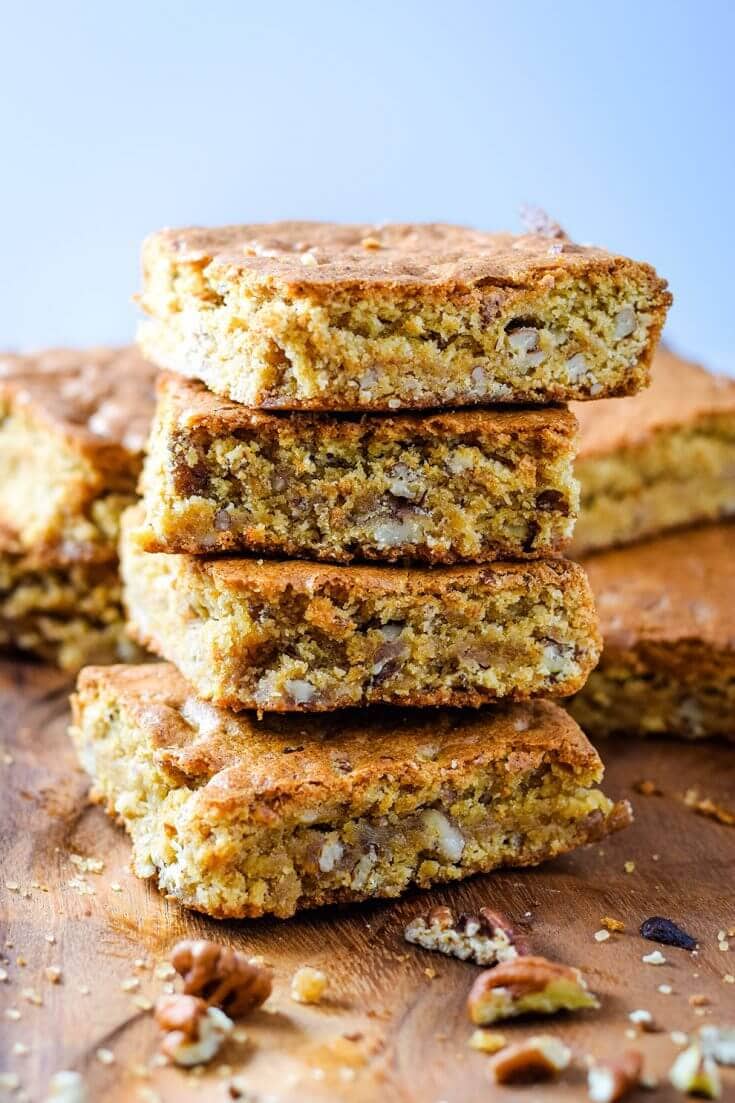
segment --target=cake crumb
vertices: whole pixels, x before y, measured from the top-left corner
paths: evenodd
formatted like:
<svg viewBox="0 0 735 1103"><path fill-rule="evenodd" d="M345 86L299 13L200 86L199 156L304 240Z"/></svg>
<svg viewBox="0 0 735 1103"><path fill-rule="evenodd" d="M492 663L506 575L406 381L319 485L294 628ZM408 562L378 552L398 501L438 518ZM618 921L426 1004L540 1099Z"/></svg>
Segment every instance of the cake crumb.
<svg viewBox="0 0 735 1103"><path fill-rule="evenodd" d="M307 966L303 966L296 971L292 977L290 994L293 1001L304 1004L317 1004L321 1002L328 986L328 977L323 971Z"/></svg>
<svg viewBox="0 0 735 1103"><path fill-rule="evenodd" d="M657 786L655 782L649 779L641 779L634 783L633 787L636 792L644 796L661 795L661 789Z"/></svg>
<svg viewBox="0 0 735 1103"><path fill-rule="evenodd" d="M507 1043L506 1036L501 1033L481 1029L477 1029L471 1035L468 1043L471 1048L485 1053L492 1054L499 1052Z"/></svg>
<svg viewBox="0 0 735 1103"><path fill-rule="evenodd" d="M95 858L86 857L73 853L69 855L70 862L83 873L89 873L100 874L104 869L105 865L103 860Z"/></svg>

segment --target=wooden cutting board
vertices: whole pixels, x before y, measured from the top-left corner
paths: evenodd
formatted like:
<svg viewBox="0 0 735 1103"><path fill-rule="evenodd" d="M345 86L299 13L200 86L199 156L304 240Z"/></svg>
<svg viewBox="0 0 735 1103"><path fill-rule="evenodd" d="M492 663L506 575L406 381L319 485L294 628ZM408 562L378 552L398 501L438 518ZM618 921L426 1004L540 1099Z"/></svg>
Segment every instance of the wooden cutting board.
<svg viewBox="0 0 735 1103"><path fill-rule="evenodd" d="M565 857L541 869L497 874L395 903L307 914L297 920L218 923L187 912L129 874L127 837L85 800L87 780L77 767L66 736L68 679L40 665L0 662L0 845L2 854L0 950L9 979L0 985L0 1069L17 1074L29 1100L43 1100L49 1076L68 1067L83 1073L93 1102L227 1100L234 1075L261 1101L382 1100L460 1103L471 1100L584 1100L584 1055L614 1055L633 1045L645 1052L647 1071L663 1078L657 1093L639 1092L640 1099L661 1101L678 1098L664 1077L677 1051L669 1032L694 1030L704 1022L735 1022L735 986L722 978L735 972L735 936L727 952L718 948L717 932L735 926L735 829L694 813L681 799L687 788L735 808L735 747L618 740L602 747L610 795L630 797L636 809L636 825L598 847ZM536 951L582 968L603 1003L599 1012L502 1028L511 1041L541 1029L559 1036L573 1047L579 1067L556 1085L497 1089L488 1078L487 1057L469 1048L465 999L477 968L411 947L401 937L407 920L441 900L466 913L487 904L523 924ZM155 998L165 983L154 971L181 937L218 938L271 961L278 979L273 999L246 1022L248 1040L230 1044L200 1076L166 1068L146 1069L156 1051L157 1030L143 1000ZM638 924L653 913L674 918L702 942L698 955L661 946L668 963L657 968L640 960L656 946L639 938ZM328 972L331 996L319 1007L301 1007L288 999L289 981L295 969L307 962ZM661 1031L630 1040L628 1014L635 1009L650 1010ZM627 930L600 944L593 937L603 915L621 918ZM104 859L103 872L81 874L71 854ZM665 795L641 797L633 786L641 778L653 779ZM711 1001L698 1016L688 997L702 994ZM62 982L53 985L43 971L58 964ZM735 1083L735 1070L724 1070L725 1096ZM114 1053L114 1064L104 1064L96 1055L100 1048ZM12 1051L17 1042L29 1047L25 1056ZM657 991L660 984L672 985L670 996ZM10 1008L21 1012L18 1020L4 1014Z"/></svg>

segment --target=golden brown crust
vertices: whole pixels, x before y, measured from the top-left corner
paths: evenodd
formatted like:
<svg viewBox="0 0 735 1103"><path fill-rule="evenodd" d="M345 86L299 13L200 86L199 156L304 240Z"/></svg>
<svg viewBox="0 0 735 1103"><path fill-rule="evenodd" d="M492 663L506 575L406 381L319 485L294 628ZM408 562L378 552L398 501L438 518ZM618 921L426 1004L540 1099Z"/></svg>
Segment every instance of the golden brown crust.
<svg viewBox="0 0 735 1103"><path fill-rule="evenodd" d="M728 416L735 418L735 380L712 374L700 365L684 360L665 347L660 347L653 358L650 387L636 395L591 403L572 403L571 407L578 419L580 427L579 461L604 456L644 445L656 434L670 429L692 426L713 417Z"/></svg>
<svg viewBox="0 0 735 1103"><path fill-rule="evenodd" d="M652 267L596 249L536 235L491 234L447 225L347 226L307 223L278 223L272 225L162 231L144 243L142 308L151 316L140 328L141 347L158 365L204 381L212 389L254 408L346 411L424 409L525 402L535 404L634 392L646 383L650 358L672 298Z"/></svg>
<svg viewBox="0 0 735 1103"><path fill-rule="evenodd" d="M32 354L4 354L0 356L0 400L10 405L31 408L35 420L63 436L67 444L112 470L122 466L138 468L153 410L156 369L132 347L114 348L99 347L87 349L52 349Z"/></svg>
<svg viewBox="0 0 735 1103"><path fill-rule="evenodd" d="M553 762L600 778L603 764L574 721L560 707L543 700L476 711L442 711L429 713L399 709L352 710L313 716L243 713L236 715L201 702L173 665L163 663L138 666L90 667L80 673L74 707L77 724L82 704L99 695L114 698L150 736L159 765L179 776L183 784L207 788L207 800L220 810L256 805L284 811L285 804L313 803L316 790L321 788L331 799L346 799L369 778L399 771L403 785L429 787L443 780L454 783L464 770L478 770L496 764L510 775Z"/></svg>
<svg viewBox="0 0 735 1103"><path fill-rule="evenodd" d="M584 563L595 596L604 642L603 664L616 656L633 652L658 656L658 661L671 662L674 658L674 649L678 649L684 663L715 649L725 652L735 650L735 623L732 612L735 607L735 525L722 524L681 532L630 548L590 556Z"/></svg>
<svg viewBox="0 0 735 1103"><path fill-rule="evenodd" d="M502 589L505 583L531 576L540 585L568 585L586 589L585 573L579 565L563 558L522 562L498 562L477 566L448 567L439 569L421 568L378 567L359 565L345 567L294 560L282 561L181 556L178 563L181 570L189 570L202 576L218 589L241 590L267 597L287 591L312 597L319 592L331 590L346 593L374 593L417 597L428 592L439 595L449 594L458 586L470 584L487 590Z"/></svg>
<svg viewBox="0 0 735 1103"><path fill-rule="evenodd" d="M157 384L158 396L168 402L174 423L188 430L204 429L213 437L245 430L276 434L292 434L328 427L330 437L352 439L368 431L387 439L410 439L416 435L428 438L450 435L460 437L489 436L495 434L526 436L550 430L572 437L576 431L576 419L565 407L556 405L539 408L478 409L452 410L431 413L405 412L400 414L376 413L371 415L309 412L294 414L265 411L251 408L209 391L202 383L162 371Z"/></svg>
<svg viewBox="0 0 735 1103"><path fill-rule="evenodd" d="M419 288L441 294L467 290L481 286L524 288L535 286L547 273L637 270L665 289L652 268L600 249L537 235L516 236L509 233L492 233L446 224L345 225L302 221L285 221L262 225L256 224L210 228L166 229L150 236L143 247L144 269L148 251L170 252L178 262L204 266L212 264L226 273L246 275L250 280L324 293L343 289Z"/></svg>

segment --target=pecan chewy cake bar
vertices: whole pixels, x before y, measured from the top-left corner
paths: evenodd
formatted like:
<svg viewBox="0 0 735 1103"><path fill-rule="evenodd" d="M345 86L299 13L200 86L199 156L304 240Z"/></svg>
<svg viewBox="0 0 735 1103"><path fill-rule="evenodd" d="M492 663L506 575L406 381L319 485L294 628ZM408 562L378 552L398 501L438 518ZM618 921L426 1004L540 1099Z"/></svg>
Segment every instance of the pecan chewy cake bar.
<svg viewBox="0 0 735 1103"><path fill-rule="evenodd" d="M573 715L591 737L615 733L639 735L663 733L690 739L712 736L735 739L735 524L720 524L677 533L628 548L590 557L585 563L595 595L604 641L603 654L597 668L569 706Z"/></svg>
<svg viewBox="0 0 735 1103"><path fill-rule="evenodd" d="M251 407L310 408L316 410L386 410L486 403L544 403L633 393L647 383L648 367L671 297L652 267L597 249L539 235L514 236L440 224L375 226L281 221L273 224L167 230L152 235L144 244L142 306L149 317L140 330L141 349L159 366L200 379L212 390Z"/></svg>
<svg viewBox="0 0 735 1103"><path fill-rule="evenodd" d="M406 569L394 567L343 567L292 561L279 562L141 552L132 536L141 516L136 506L124 519L121 549L126 606L136 639L178 666L202 697L224 707L314 711L377 703L412 705L477 705L504 697L565 696L580 688L599 653L596 614L584 570L565 559L496 563L478 567Z"/></svg>
<svg viewBox="0 0 735 1103"><path fill-rule="evenodd" d="M654 357L651 387L635 397L573 406L582 429L576 471L582 485L582 506L574 535L573 552L579 554L652 536L678 526L716 520L735 514L735 380L711 374L699 366L680 359L667 349L659 349Z"/></svg>
<svg viewBox="0 0 735 1103"><path fill-rule="evenodd" d="M171 375L162 378L144 473L145 520L137 536L145 550L199 554L234 550L342 562L360 559L393 561L404 558L437 563L535 557L561 551L571 537L579 496L572 469L576 442L576 421L566 409L446 412L432 415L372 416L264 413L217 397L200 384Z"/></svg>
<svg viewBox="0 0 735 1103"><path fill-rule="evenodd" d="M309 717L234 715L200 701L173 667L164 665L86 669L79 678L72 733L82 764L93 779L96 798L125 825L132 838L134 867L140 877L155 877L161 890L188 906L217 917L290 916L299 909L335 902L397 896L411 885L426 886L506 865L531 865L601 837L631 821L628 803L614 804L595 787L603 772L599 757L566 712L549 702L516 703L495 709L431 713L376 710Z"/></svg>
<svg viewBox="0 0 735 1103"><path fill-rule="evenodd" d="M50 350L33 355L0 355L0 645L36 652L65 668L74 669L87 662L130 659L138 652L124 633L117 551L121 511L136 499L136 484L142 464L142 451L153 406L154 369L132 349L95 348L86 350Z"/></svg>

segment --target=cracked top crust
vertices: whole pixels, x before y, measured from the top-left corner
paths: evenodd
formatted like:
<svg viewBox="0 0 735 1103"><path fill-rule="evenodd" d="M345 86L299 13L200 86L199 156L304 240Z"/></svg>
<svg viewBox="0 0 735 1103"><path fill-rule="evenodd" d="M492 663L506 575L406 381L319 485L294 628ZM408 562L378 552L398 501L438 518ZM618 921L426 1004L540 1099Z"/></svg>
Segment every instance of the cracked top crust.
<svg viewBox="0 0 735 1103"><path fill-rule="evenodd" d="M447 224L340 224L303 221L285 221L268 224L250 224L211 228L194 227L163 230L149 236L143 246L144 268L148 253L170 253L172 260L190 264L209 264L256 282L318 288L434 287L455 290L479 286L526 287L537 283L547 274L561 272L579 273L594 270L634 269L647 274L662 292L667 286L651 267L594 247L532 234L493 233Z"/></svg>
<svg viewBox="0 0 735 1103"><path fill-rule="evenodd" d="M114 699L149 740L160 765L179 774L183 785L197 788L206 783L208 798L213 804L235 810L252 801L281 812L285 803L314 805L321 798L349 800L352 791L384 776L400 777L402 786L428 788L445 783L456 785L462 775L497 766L511 780L514 775L548 764L583 772L598 780L603 767L595 750L565 710L547 701L533 701L481 710L413 710L374 708L367 711L352 710L313 716L244 713L236 715L201 701L173 665L164 663L134 666L90 667L81 672L74 701L75 723L79 725L83 706L97 697Z"/></svg>
<svg viewBox="0 0 735 1103"><path fill-rule="evenodd" d="M613 648L623 650L642 645L689 643L735 650L735 627L732 612L735 607L735 524L721 524L681 532L629 548L602 553L588 558L584 564L594 593L606 652Z"/></svg>
<svg viewBox="0 0 735 1103"><path fill-rule="evenodd" d="M649 388L633 396L600 400L594 403L574 402L570 405L580 424L580 439L579 460L604 455L644 444L658 431L676 428L685 428L702 419L719 415L735 415L735 380L713 374L700 365L684 360L665 347L659 347L653 358L651 384Z"/></svg>
<svg viewBox="0 0 735 1103"><path fill-rule="evenodd" d="M56 432L60 431L84 452L95 453L113 447L117 452L140 457L147 437L155 401L154 384L157 370L132 347L112 348L97 347L86 349L51 349L29 354L0 354L0 400L32 408L35 417L44 421Z"/></svg>

